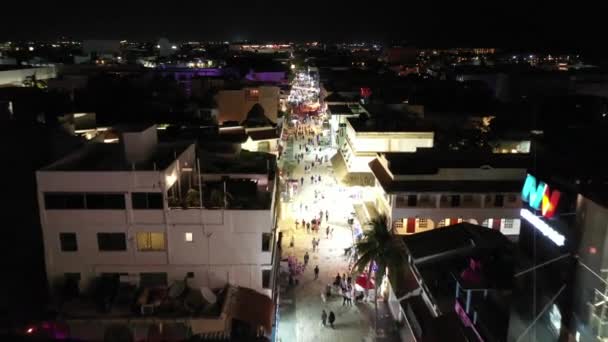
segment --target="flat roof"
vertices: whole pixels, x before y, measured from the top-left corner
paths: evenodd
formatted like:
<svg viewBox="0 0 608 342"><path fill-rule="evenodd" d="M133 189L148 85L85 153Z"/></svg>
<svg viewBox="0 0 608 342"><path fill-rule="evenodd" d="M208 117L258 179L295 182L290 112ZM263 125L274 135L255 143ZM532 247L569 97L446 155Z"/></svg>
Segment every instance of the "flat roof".
<svg viewBox="0 0 608 342"><path fill-rule="evenodd" d="M503 154L480 151L444 151L433 148L422 148L413 153L385 153L384 156L388 163L389 169L394 175L405 174L431 174L436 173L441 168L478 168L486 166L490 168L526 168L530 166L531 158L529 154Z"/></svg>
<svg viewBox="0 0 608 342"><path fill-rule="evenodd" d="M372 172L385 191L389 193L408 192L459 192L463 193L506 192L516 192L521 190L522 185L522 181L516 180L507 181L507 180L442 180L395 180L391 177L386 169L378 159L374 159L369 165ZM433 168L429 167L425 170L422 170L424 166L412 166L412 167L421 169L414 172L406 173L411 175L420 174L436 174L439 168ZM407 174L402 172L397 174Z"/></svg>
<svg viewBox="0 0 608 342"><path fill-rule="evenodd" d="M433 132L436 130L427 122L420 120L409 118L402 114L395 113L390 115L373 115L370 117L365 117L361 116L357 117L352 117L346 118L355 131L368 133L373 132Z"/></svg>
<svg viewBox="0 0 608 342"><path fill-rule="evenodd" d="M178 142L176 143L159 143L148 159L144 161L132 164L126 160L122 144L116 144L94 143L87 145L82 149L42 169L44 171L130 171L134 169L139 171L162 170L166 169L171 163L175 161L175 155L179 156L193 143L187 142Z"/></svg>
<svg viewBox="0 0 608 342"><path fill-rule="evenodd" d="M253 141L266 140L272 139L276 139L280 138L278 129L274 127L258 130L251 130L247 132L247 134Z"/></svg>
<svg viewBox="0 0 608 342"><path fill-rule="evenodd" d="M235 158L227 158L203 151L199 151L201 173L216 174L230 173L233 174L268 174L273 177L276 167L276 156L270 153L258 152L254 152L242 150Z"/></svg>
<svg viewBox="0 0 608 342"><path fill-rule="evenodd" d="M328 105L329 112L333 115L351 115L353 114L351 108L346 105L341 104L337 105Z"/></svg>

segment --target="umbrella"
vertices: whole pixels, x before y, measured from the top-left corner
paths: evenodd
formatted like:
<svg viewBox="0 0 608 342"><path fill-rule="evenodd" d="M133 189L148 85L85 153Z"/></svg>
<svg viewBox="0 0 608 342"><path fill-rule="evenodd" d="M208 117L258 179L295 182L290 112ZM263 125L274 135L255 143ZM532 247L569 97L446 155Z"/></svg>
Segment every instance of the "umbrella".
<svg viewBox="0 0 608 342"><path fill-rule="evenodd" d="M356 289L359 291L363 291L367 289L374 289L375 285L373 279L368 279L367 275L362 275L358 276L355 282Z"/></svg>

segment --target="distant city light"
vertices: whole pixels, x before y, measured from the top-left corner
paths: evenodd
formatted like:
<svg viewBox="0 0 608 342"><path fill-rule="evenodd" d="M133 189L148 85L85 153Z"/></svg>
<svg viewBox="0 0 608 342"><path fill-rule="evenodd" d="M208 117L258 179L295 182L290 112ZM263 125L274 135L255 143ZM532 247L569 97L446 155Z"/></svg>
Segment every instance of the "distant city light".
<svg viewBox="0 0 608 342"><path fill-rule="evenodd" d="M291 68L292 70L296 68L297 67L293 64L291 64Z"/></svg>
<svg viewBox="0 0 608 342"><path fill-rule="evenodd" d="M177 46L176 45L172 45L171 48L171 49L176 50L177 50Z"/></svg>
<svg viewBox="0 0 608 342"><path fill-rule="evenodd" d="M32 46L31 46L27 49L30 51L34 51L34 47Z"/></svg>

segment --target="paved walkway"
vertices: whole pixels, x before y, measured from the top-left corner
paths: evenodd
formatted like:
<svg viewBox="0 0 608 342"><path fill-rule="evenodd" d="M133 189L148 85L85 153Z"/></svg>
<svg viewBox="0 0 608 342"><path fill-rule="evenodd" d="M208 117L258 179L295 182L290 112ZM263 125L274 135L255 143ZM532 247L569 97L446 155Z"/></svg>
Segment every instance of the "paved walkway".
<svg viewBox="0 0 608 342"><path fill-rule="evenodd" d="M281 286L278 332L278 341L284 342L331 341L399 341L399 339L385 302L379 301L379 335L374 339L374 327L375 312L373 302L342 306L342 295L334 294L324 301L321 295L327 284L332 282L337 273L348 273L348 262L344 255L344 248L352 246L353 238L351 230L346 221L353 209L353 202L347 189L337 185L330 166L330 162L315 166L309 173L305 174L303 165L310 165L315 158L315 154L322 156L328 155L328 160L336 152L332 148L323 148L320 152L317 145L314 151L305 155L305 162L301 162L293 173L292 178L297 179L304 176L304 185L291 203L283 203L283 215L278 225L283 233L283 258L292 255L302 262L304 253L308 251L310 255L309 265L298 279L299 285L289 288L286 276L282 277ZM295 219L310 221L314 216L318 216L320 210L329 210L329 226L334 229L333 236L326 238L325 229L328 225L324 217L319 234L307 233L305 228L295 229ZM321 326L321 309L334 312L336 316L335 329ZM313 236L321 239L319 250L312 253L312 240ZM310 179L311 174L316 176L321 175L322 182L313 184ZM320 267L319 279L315 281L313 270L316 264ZM294 153L300 153L301 140L294 143ZM295 243L294 247L289 247L292 235ZM319 194L315 201L315 189Z"/></svg>

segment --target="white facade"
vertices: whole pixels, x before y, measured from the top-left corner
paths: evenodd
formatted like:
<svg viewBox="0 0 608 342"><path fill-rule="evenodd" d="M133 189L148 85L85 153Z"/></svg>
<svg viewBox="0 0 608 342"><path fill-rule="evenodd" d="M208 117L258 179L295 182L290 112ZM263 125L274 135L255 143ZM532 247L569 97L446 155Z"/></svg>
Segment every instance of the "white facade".
<svg viewBox="0 0 608 342"><path fill-rule="evenodd" d="M279 100L279 88L272 86L261 86L234 90L220 90L216 96L216 100L218 104L219 112L218 122L222 123L226 121L235 121L240 123L247 118L247 115L253 106L258 103L263 107L265 116L276 124L278 118Z"/></svg>
<svg viewBox="0 0 608 342"><path fill-rule="evenodd" d="M55 78L57 77L57 71L54 66L52 67L47 67L27 68L10 70L0 71L0 86L3 85L22 86L24 81L29 77L35 76L37 80L45 80Z"/></svg>
<svg viewBox="0 0 608 342"><path fill-rule="evenodd" d="M407 191L403 190L386 192L377 178L374 189L376 196L376 206L379 212L388 216L394 233L400 235L407 235L464 222L476 224L499 230L506 236L519 236L521 222L519 213L522 206L521 198L518 191L497 191L491 187L474 191L465 191L435 190L431 184L428 189ZM439 183L444 182L464 182L468 181L481 182L523 182L526 174L526 168L440 168L435 174L423 174L395 175L391 173L384 158L380 157L373 162L383 166L385 175L375 175L382 177L388 176L394 181L430 181Z"/></svg>
<svg viewBox="0 0 608 342"><path fill-rule="evenodd" d="M194 164L195 146L190 144L164 171L59 171L49 168L37 172L38 196L44 240L47 275L51 285L62 281L66 273L80 273L81 289L86 289L94 278L104 273L128 274L136 278L143 273L165 273L170 286L173 280L182 280L190 273L189 285L194 286L218 287L229 283L254 289L270 296L272 283L263 284L263 271L271 270L275 242L273 229L275 224L274 195L269 210L203 209L199 208L179 209L169 208L167 200L167 189L177 182L183 172ZM75 209L57 209L46 203L46 194L63 194L70 193L85 194L85 208ZM124 209L89 209L88 194L109 194L117 194L124 199ZM126 249L102 251L99 233L123 233ZM144 193L162 195L162 200L152 209L134 209L134 193ZM68 251L62 249L61 233L74 233L76 242ZM263 240L270 241L263 247Z"/></svg>

